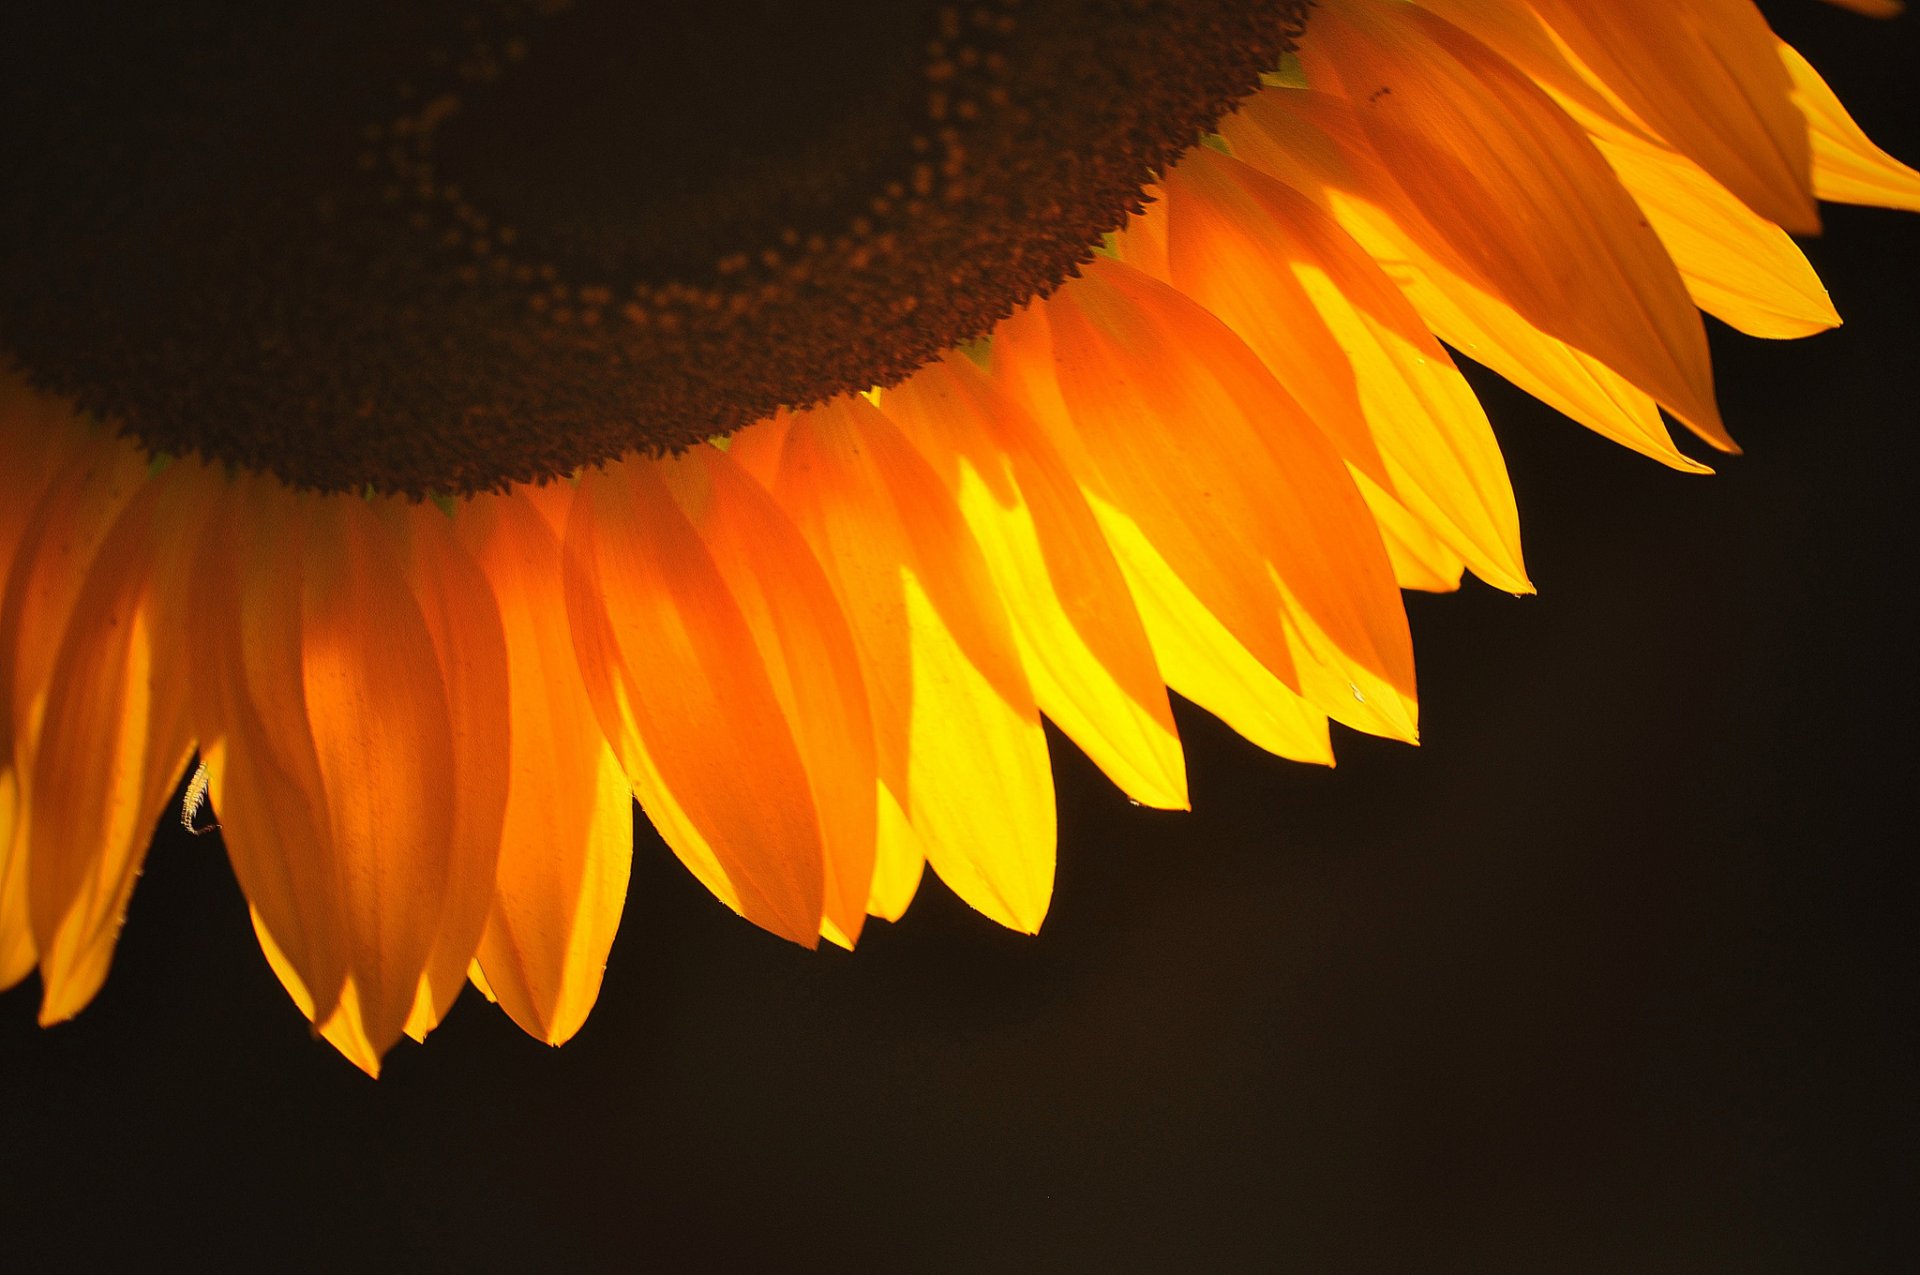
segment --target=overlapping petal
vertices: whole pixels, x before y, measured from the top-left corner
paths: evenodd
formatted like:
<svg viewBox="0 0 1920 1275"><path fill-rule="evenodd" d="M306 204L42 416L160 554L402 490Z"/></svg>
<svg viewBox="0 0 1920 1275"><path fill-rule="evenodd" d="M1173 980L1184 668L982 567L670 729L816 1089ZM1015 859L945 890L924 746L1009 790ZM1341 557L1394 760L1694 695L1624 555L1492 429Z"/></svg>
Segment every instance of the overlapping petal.
<svg viewBox="0 0 1920 1275"><path fill-rule="evenodd" d="M433 1030L469 980L534 1037L557 1045L578 1031L598 995L629 880L634 795L674 852L725 905L798 944L857 942L867 916L900 917L929 865L969 904L1015 930L1036 930L1052 898L1056 831L1043 713L1139 803L1178 809L1189 799L1169 688L1276 754L1331 765L1330 721L1411 740L1417 721L1411 646L1398 589L1458 589L1464 572L1525 592L1514 499L1488 421L1442 342L1599 432L1678 469L1703 470L1667 436L1662 408L1726 450L1698 310L1760 337L1800 337L1839 321L1790 232L1815 228L1813 197L1920 209L1920 176L1873 146L1820 78L1743 0L1323 0L1298 60L1162 178L1084 274L896 386L787 412L679 456L631 457L568 481L434 503L298 492L269 477L153 457L0 370L0 438L8 452L0 527L0 987L40 970L44 1021L73 1015L101 985L153 825L195 750L264 955L321 1036L370 1073L399 1036ZM1863 12L1895 12L1892 0L1835 0Z"/></svg>

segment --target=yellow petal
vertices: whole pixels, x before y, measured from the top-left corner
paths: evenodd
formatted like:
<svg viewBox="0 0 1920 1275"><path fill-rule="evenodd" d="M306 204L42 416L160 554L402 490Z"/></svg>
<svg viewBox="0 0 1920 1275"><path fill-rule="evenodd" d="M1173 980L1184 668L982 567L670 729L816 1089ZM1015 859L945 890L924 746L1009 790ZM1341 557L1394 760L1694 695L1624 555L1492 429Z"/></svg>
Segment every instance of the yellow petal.
<svg viewBox="0 0 1920 1275"><path fill-rule="evenodd" d="M1438 539L1423 520L1417 517L1363 474L1357 474L1356 481L1380 530L1383 543L1393 567L1396 582L1401 588L1432 592L1452 592L1460 587L1467 563Z"/></svg>
<svg viewBox="0 0 1920 1275"><path fill-rule="evenodd" d="M1268 90L1247 103L1224 126L1236 155L1318 202L1372 256L1403 291L1434 335L1569 417L1619 443L1685 472L1708 471L1675 449L1651 396L1597 359L1541 329L1483 284L1471 282L1422 246L1419 237L1435 235L1371 151L1347 102L1323 94L1298 90Z"/></svg>
<svg viewBox="0 0 1920 1275"><path fill-rule="evenodd" d="M1521 560L1517 512L1500 450L1477 398L1413 308L1382 270L1327 214L1298 192L1232 159L1198 149L1170 176L1172 282L1234 329L1331 438L1345 460L1412 513L1489 583L1512 592L1531 592Z"/></svg>
<svg viewBox="0 0 1920 1275"><path fill-rule="evenodd" d="M1888 155L1869 139L1816 70L1797 51L1780 42L1776 48L1792 82L1794 102L1808 121L1812 137L1814 191L1823 200L1920 211L1920 173Z"/></svg>
<svg viewBox="0 0 1920 1275"><path fill-rule="evenodd" d="M915 894L923 876L926 859L925 851L908 822L908 817L890 788L883 784L880 789L875 870L867 905L868 912L889 921L897 921L903 915Z"/></svg>
<svg viewBox="0 0 1920 1275"><path fill-rule="evenodd" d="M953 356L925 368L883 399L882 406L939 473L982 549L997 592L1005 601L1037 704L1132 800L1159 808L1186 809L1185 766L1160 673L1121 572L1077 483L1032 419L964 357Z"/></svg>
<svg viewBox="0 0 1920 1275"><path fill-rule="evenodd" d="M1104 532L1121 563L1151 640L1154 654L1170 689L1207 711L1254 745L1290 760L1330 766L1335 763L1326 716L1260 662L1188 588L1127 514L1095 498L1093 503Z"/></svg>
<svg viewBox="0 0 1920 1275"><path fill-rule="evenodd" d="M1536 10L1581 62L1641 120L1677 150L1692 159L1761 216L1795 233L1816 233L1820 224L1812 198L1812 155L1806 122L1791 101L1790 83L1776 54L1776 39L1751 0L1612 0L1602 5L1583 0L1531 0Z"/></svg>
<svg viewBox="0 0 1920 1275"><path fill-rule="evenodd" d="M38 960L33 942L27 895L25 841L20 815L18 782L12 767L0 768L0 992L11 988L33 971Z"/></svg>
<svg viewBox="0 0 1920 1275"><path fill-rule="evenodd" d="M1646 215L1678 268L1695 305L1741 331L1760 338L1794 339L1830 329L1841 323L1825 290L1805 256L1783 230L1753 212L1691 161L1659 146L1618 137L1596 136L1594 141Z"/></svg>
<svg viewBox="0 0 1920 1275"><path fill-rule="evenodd" d="M992 378L1008 397L1024 405L1028 419L1049 422L1048 432L1083 491L1121 568L1148 636L1158 668L1167 686L1219 718L1246 739L1285 758L1331 765L1333 761L1326 719L1268 667L1184 583L1131 518L1102 495L1093 464L1075 436L1056 378L1051 336L1043 308L1031 306L998 325L993 340ZM1267 650L1289 679L1297 683L1292 657L1283 645Z"/></svg>
<svg viewBox="0 0 1920 1275"><path fill-rule="evenodd" d="M1301 693L1321 711L1357 728L1409 739L1416 733L1411 644L1391 569L1371 518L1332 444L1251 352L1219 321L1179 293L1115 261L1096 261L1081 279L1045 302L1060 389L1072 426L1111 503L1133 520L1190 589L1278 677L1289 659Z"/></svg>
<svg viewBox="0 0 1920 1275"><path fill-rule="evenodd" d="M258 942L268 963L302 1013L315 1024L316 1032L369 1077L379 1078L384 1050L375 1046L365 1033L359 996L350 978L340 990L334 1009L323 1018L317 1016L314 1002L296 970L265 923L258 909L250 909L250 916Z"/></svg>
<svg viewBox="0 0 1920 1275"><path fill-rule="evenodd" d="M0 767L8 793L9 813L0 842L0 987L20 980L38 960L29 887L33 774L49 687L69 618L95 558L122 510L144 486L145 465L117 440L102 437L86 441L67 455L38 468L38 500L9 514L11 539L4 593L0 595ZM73 421L39 419L26 412L12 419L57 428L62 439L72 440Z"/></svg>
<svg viewBox="0 0 1920 1275"><path fill-rule="evenodd" d="M937 874L971 906L1003 924L1030 933L1038 928L1051 897L1056 829L1050 768L1036 706L988 566L947 490L891 422L863 398L851 397L737 434L729 454L763 481L800 527L831 580L855 635L872 705L880 774ZM881 860L894 864L908 856L904 845L888 845L883 813Z"/></svg>
<svg viewBox="0 0 1920 1275"><path fill-rule="evenodd" d="M1384 0L1351 0L1316 16L1315 38L1303 47L1302 58L1316 83L1340 83L1363 132L1405 199L1395 218L1404 226L1430 228L1423 241L1453 268L1488 287L1536 326L1597 357L1659 399L1711 443L1731 448L1713 402L1711 369L1701 321L1666 250L1583 130L1534 83L1474 38L1423 10Z"/></svg>
<svg viewBox="0 0 1920 1275"><path fill-rule="evenodd" d="M484 574L497 603L508 649L511 773L491 910L470 977L530 1035L557 1046L578 1031L598 996L607 955L619 923L630 875L633 815L631 792L617 758L597 727L577 666L567 621L560 540L532 501L516 496L477 496L460 509L455 529Z"/></svg>
<svg viewBox="0 0 1920 1275"><path fill-rule="evenodd" d="M823 846L807 773L751 628L712 555L665 486L653 462L638 458L583 477L574 500L565 542L568 615L588 693L648 815L670 847L711 890L753 922L805 946L816 943L823 909Z"/></svg>

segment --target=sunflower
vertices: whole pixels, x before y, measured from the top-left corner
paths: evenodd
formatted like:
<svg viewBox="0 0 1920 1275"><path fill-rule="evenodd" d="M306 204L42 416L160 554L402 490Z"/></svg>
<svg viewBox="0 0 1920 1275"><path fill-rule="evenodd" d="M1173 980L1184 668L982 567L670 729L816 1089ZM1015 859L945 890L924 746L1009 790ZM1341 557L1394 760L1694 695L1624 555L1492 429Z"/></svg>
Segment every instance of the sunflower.
<svg viewBox="0 0 1920 1275"><path fill-rule="evenodd" d="M1821 79L1744 0L1206 0L716 7L704 18L553 0L259 7L210 0L179 6L10 5L2 26L8 189L0 204L0 987L40 973L43 1023L75 1015L99 990L157 818L220 831L268 961L317 1032L371 1074L401 1034L424 1038L470 980L541 1041L569 1039L595 1001L628 884L635 798L669 848L728 908L794 943L854 946L868 917L900 918L928 866L969 905L1017 931L1039 927L1052 894L1056 820L1043 715L1143 806L1188 804L1170 689L1282 758L1331 765L1330 724L1411 742L1418 716L1402 589L1530 588L1501 452L1454 355L1477 361L1586 427L1684 471L1662 413L1724 452L1700 311L1760 338L1803 337L1840 321L1790 235L1818 230L1817 198L1920 209L1920 177L1873 147Z"/></svg>

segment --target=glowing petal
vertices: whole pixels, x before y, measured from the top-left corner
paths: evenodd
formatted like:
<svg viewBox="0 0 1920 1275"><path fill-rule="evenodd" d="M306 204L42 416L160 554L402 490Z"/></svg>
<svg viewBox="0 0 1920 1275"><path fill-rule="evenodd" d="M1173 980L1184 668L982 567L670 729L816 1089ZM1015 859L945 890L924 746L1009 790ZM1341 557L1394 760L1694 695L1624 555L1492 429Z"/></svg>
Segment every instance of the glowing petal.
<svg viewBox="0 0 1920 1275"><path fill-rule="evenodd" d="M1116 262L1102 260L1089 267L1081 283L1046 302L1060 391L1078 437L1113 504L1132 519L1198 598L1279 677L1289 656L1302 694L1320 710L1357 728L1411 739L1415 734L1411 645L1388 561L1364 504L1331 443L1227 327L1177 292Z"/></svg>
<svg viewBox="0 0 1920 1275"><path fill-rule="evenodd" d="M1249 102L1224 125L1236 155L1315 200L1331 214L1401 288L1435 336L1576 421L1621 444L1682 471L1706 472L1706 468L1676 450L1650 395L1600 361L1536 326L1484 285L1469 281L1420 244L1436 235L1372 154L1348 103L1316 92L1270 89Z"/></svg>
<svg viewBox="0 0 1920 1275"><path fill-rule="evenodd" d="M1808 121L1812 134L1814 191L1823 200L1920 211L1920 173L1888 155L1869 139L1816 70L1795 50L1781 42L1776 48L1792 79L1794 101Z"/></svg>
<svg viewBox="0 0 1920 1275"><path fill-rule="evenodd" d="M455 527L496 598L508 648L511 770L491 913L479 945L477 985L531 1035L556 1046L577 1032L597 998L606 959L618 926L629 880L633 821L632 794L618 760L598 728L575 659L566 616L561 547L552 525L524 498L482 496L461 509Z"/></svg>
<svg viewBox="0 0 1920 1275"><path fill-rule="evenodd" d="M289 993L311 1020L327 1021L336 1009L348 974L347 931L327 812L327 794L310 732L302 674L301 595L311 497L296 497L268 481L245 481L229 492L203 534L193 578L228 581L227 587L208 591L189 615L189 631L195 656L192 701L196 736L209 771L209 799L219 813L229 857L254 914L257 934L274 936L269 958ZM241 527L275 527L273 537L241 535Z"/></svg>
<svg viewBox="0 0 1920 1275"><path fill-rule="evenodd" d="M870 709L853 637L825 573L797 529L760 486L745 476L724 452L700 447L660 466L668 488L712 555L754 637L806 770L821 828L824 852L824 917L836 942L851 946L862 930L873 871L878 784Z"/></svg>
<svg viewBox="0 0 1920 1275"><path fill-rule="evenodd" d="M667 843L716 895L757 924L805 946L816 943L823 909L823 846L809 778L749 622L710 553L650 462L630 461L583 477L572 507L565 546L567 608L588 692L644 808Z"/></svg>
<svg viewBox="0 0 1920 1275"><path fill-rule="evenodd" d="M983 556L944 486L892 423L862 397L846 399L736 435L730 454L763 481L796 521L833 582L860 650L873 709L880 778L906 815L905 823L936 871L970 905L1012 929L1036 931L1051 897L1056 829L1052 785L1044 735L1008 621ZM885 839L901 830L882 813L880 859L895 880L908 849Z"/></svg>
<svg viewBox="0 0 1920 1275"><path fill-rule="evenodd" d="M1252 641L1265 641L1265 662L1192 591L1130 516L1113 504L1076 434L1058 385L1052 342L1044 309L1034 305L1003 322L994 333L993 377L1007 395L1022 403L1031 419L1045 422L1051 440L1075 475L1124 574L1166 686L1210 712L1257 746L1293 760L1333 764L1326 717L1299 696L1293 658L1283 638L1273 643L1265 616L1255 615ZM1271 583L1254 563L1245 567L1253 590L1266 590Z"/></svg>
<svg viewBox="0 0 1920 1275"><path fill-rule="evenodd" d="M1350 0L1317 16L1315 39L1303 47L1303 60L1315 82L1340 83L1364 134L1405 198L1396 220L1431 228L1427 247L1452 258L1449 266L1486 285L1535 325L1602 360L1659 399L1715 446L1731 448L1713 401L1711 370L1701 321L1667 252L1584 131L1538 87L1480 42L1424 10L1382 0Z"/></svg>
<svg viewBox="0 0 1920 1275"><path fill-rule="evenodd" d="M365 502L334 500L317 505L301 594L301 675L314 751L326 795L329 840L337 862L350 977L340 1009L345 1029L383 1053L404 1031L435 947L456 874L457 747L432 632L405 578L393 532ZM464 977L467 952L457 965Z"/></svg>
<svg viewBox="0 0 1920 1275"><path fill-rule="evenodd" d="M1159 669L1121 572L1076 481L1032 420L967 360L953 356L922 369L881 404L941 475L984 552L996 589L1005 600L1038 706L1135 801L1162 808L1187 808L1184 763Z"/></svg>
<svg viewBox="0 0 1920 1275"><path fill-rule="evenodd" d="M1654 145L1598 136L1595 141L1648 218L1684 278L1690 295L1698 307L1750 336L1792 340L1836 327L1841 322L1811 265L1786 233L1751 211L1691 161Z"/></svg>
<svg viewBox="0 0 1920 1275"><path fill-rule="evenodd" d="M1375 262L1316 205L1290 188L1227 157L1199 149L1169 178L1172 202L1172 283L1234 328L1331 437L1344 458L1416 517L1488 582L1512 592L1531 592L1520 557L1518 518L1500 450L1476 397L1413 308Z"/></svg>
<svg viewBox="0 0 1920 1275"><path fill-rule="evenodd" d="M387 518L404 547L403 569L431 636L450 715L456 784L447 891L432 952L422 977L406 1033L419 1041L441 1021L462 988L492 907L509 790L509 655L502 621L490 583L455 535L451 518L431 504L390 507Z"/></svg>
<svg viewBox="0 0 1920 1275"><path fill-rule="evenodd" d="M31 915L43 986L42 1023L64 1021L85 1006L105 979L128 899L154 829L193 749L186 705L185 571L210 492L208 479L197 467L182 463L150 483L121 513L89 568L67 624L48 686L44 720L32 770L28 873Z"/></svg>
<svg viewBox="0 0 1920 1275"><path fill-rule="evenodd" d="M1816 233L1820 224L1812 198L1812 155L1806 122L1791 100L1789 80L1776 53L1776 39L1751 0L1610 0L1602 5L1585 0L1531 0L1535 8L1585 66L1642 121L1765 218L1795 233Z"/></svg>
<svg viewBox="0 0 1920 1275"><path fill-rule="evenodd" d="M49 687L69 620L99 550L123 510L144 486L145 467L107 438L81 444L58 470L42 474L43 490L32 508L16 512L4 595L0 595L0 765L5 768L10 810L0 855L0 986L12 985L32 969L38 957L29 879L35 761Z"/></svg>

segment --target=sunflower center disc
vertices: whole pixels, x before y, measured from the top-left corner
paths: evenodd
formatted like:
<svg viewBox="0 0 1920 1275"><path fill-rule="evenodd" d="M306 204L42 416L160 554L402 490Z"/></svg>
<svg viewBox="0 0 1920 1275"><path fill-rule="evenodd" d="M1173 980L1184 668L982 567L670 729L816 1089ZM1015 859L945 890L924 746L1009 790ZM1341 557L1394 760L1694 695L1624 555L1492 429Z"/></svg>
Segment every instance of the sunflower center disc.
<svg viewBox="0 0 1920 1275"><path fill-rule="evenodd" d="M1291 48L1305 0L847 0L827 6L759 0L668 6L605 0L310 0L178 0L162 5L9 0L0 27L0 353L160 453L194 452L319 489L462 493L552 477L630 452L677 449L789 407L895 380L1061 282L1133 206L1151 176L1197 138Z"/></svg>

